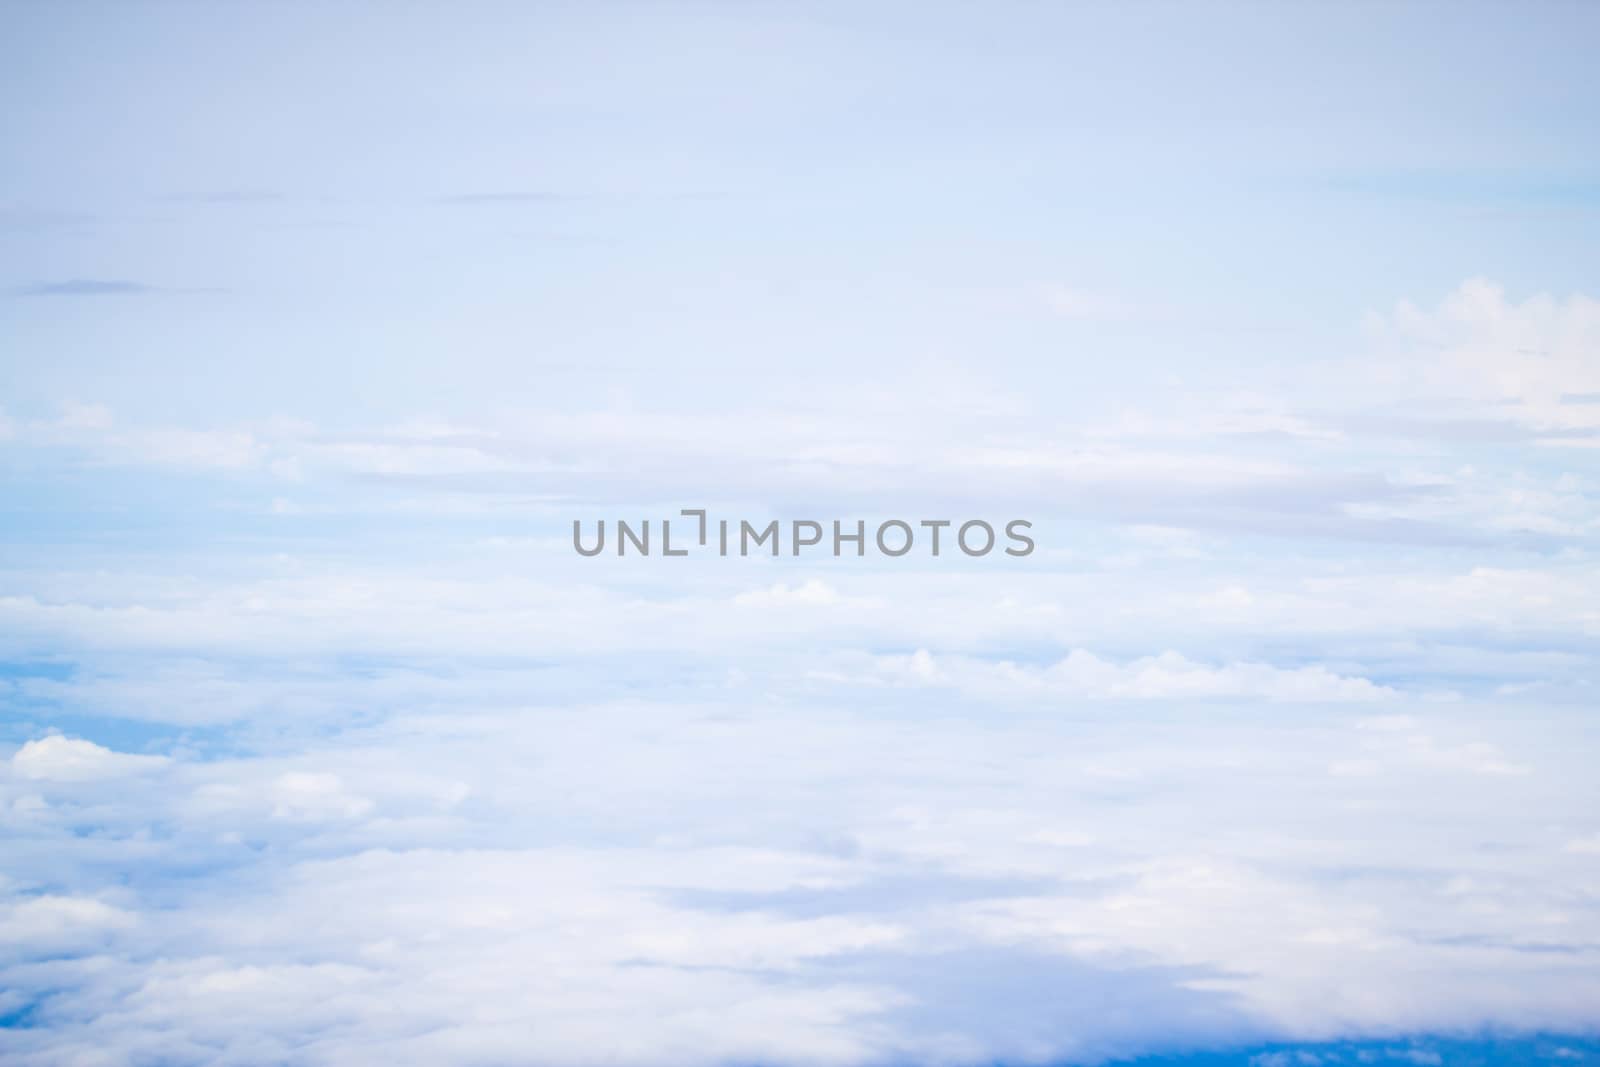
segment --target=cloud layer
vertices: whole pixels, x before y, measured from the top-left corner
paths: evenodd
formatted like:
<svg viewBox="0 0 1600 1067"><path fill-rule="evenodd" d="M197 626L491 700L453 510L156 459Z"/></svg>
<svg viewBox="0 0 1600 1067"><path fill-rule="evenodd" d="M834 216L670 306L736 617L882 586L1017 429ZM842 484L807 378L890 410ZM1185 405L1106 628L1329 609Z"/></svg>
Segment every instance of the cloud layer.
<svg viewBox="0 0 1600 1067"><path fill-rule="evenodd" d="M9 1067L363 1067L384 1061L442 1067L973 1067L1216 1055L1256 1067L1578 1061L1600 1055L1600 806L1593 708L1600 677L1600 278L1595 277L1599 7L1258 6L968 5L403 5L376 16L359 5L0 5L0 145L0 589L0 1059ZM570 524L675 517L686 507L737 520L1032 520L1031 556L580 558Z"/></svg>

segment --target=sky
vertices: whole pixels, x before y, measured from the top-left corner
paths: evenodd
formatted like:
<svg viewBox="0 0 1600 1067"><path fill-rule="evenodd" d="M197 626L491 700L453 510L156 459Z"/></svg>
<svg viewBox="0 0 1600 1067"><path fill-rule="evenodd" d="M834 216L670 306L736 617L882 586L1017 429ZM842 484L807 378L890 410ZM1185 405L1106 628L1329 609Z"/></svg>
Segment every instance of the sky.
<svg viewBox="0 0 1600 1067"><path fill-rule="evenodd" d="M187 4L0 1L0 1063L31 1067L162 1065L681 1067L1551 1065L1600 1061L1600 191L1600 8L1584 4ZM571 526L678 519L686 507L736 521L1029 520L1033 554L579 556Z"/></svg>

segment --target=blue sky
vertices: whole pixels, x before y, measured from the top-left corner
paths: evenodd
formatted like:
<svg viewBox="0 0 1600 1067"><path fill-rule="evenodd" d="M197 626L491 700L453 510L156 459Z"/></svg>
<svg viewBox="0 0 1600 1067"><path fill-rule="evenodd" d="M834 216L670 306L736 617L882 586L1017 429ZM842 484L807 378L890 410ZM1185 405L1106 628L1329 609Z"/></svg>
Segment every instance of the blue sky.
<svg viewBox="0 0 1600 1067"><path fill-rule="evenodd" d="M1600 589L1600 171L1595 9L1552 5L79 5L0 9L0 633L0 1060L22 1064L601 1064L617 1067L1049 1063L1577 1063L1600 1056L1600 788L1593 779ZM582 559L570 549L572 520L661 518L692 506L737 519L1030 518L1039 551L1009 557Z"/></svg>

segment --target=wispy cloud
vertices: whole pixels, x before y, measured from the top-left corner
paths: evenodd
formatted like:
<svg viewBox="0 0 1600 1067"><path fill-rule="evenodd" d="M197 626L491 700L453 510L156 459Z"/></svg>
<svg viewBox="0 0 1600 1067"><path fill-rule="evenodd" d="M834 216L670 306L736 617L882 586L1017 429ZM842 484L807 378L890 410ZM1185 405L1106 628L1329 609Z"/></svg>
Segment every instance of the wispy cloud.
<svg viewBox="0 0 1600 1067"><path fill-rule="evenodd" d="M123 280L89 279L70 279L59 281L40 281L27 284L15 290L18 295L33 297L81 297L143 295L161 292L161 288L141 283Z"/></svg>
<svg viewBox="0 0 1600 1067"><path fill-rule="evenodd" d="M526 205L543 205L574 202L585 198L573 194L539 191L501 191L457 194L441 196L434 201L440 204L466 206Z"/></svg>
<svg viewBox="0 0 1600 1067"><path fill-rule="evenodd" d="M169 194L158 198L163 203L206 205L254 205L282 203L288 198L280 192L257 190L215 190Z"/></svg>

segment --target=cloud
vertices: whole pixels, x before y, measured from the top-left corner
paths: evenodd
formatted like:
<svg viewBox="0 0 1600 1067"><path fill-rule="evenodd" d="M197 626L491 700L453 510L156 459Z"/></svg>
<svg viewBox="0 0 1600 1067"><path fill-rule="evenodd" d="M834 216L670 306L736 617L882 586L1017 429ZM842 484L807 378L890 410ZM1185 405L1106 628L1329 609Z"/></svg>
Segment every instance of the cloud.
<svg viewBox="0 0 1600 1067"><path fill-rule="evenodd" d="M766 588L748 591L735 596L732 601L737 605L747 607L771 607L793 605L828 607L839 605L844 599L834 587L818 579L812 579L792 586L781 582Z"/></svg>
<svg viewBox="0 0 1600 1067"><path fill-rule="evenodd" d="M1461 730L1415 705L1360 726L1334 714L1002 717L982 705L917 714L838 701L761 709L740 698L672 700L661 687L608 704L506 709L458 698L329 735L323 725L281 733L273 754L174 759L157 781L53 781L49 806L9 823L8 875L29 885L68 876L73 892L4 897L0 913L54 962L0 955L0 982L49 1025L18 1030L18 1055L49 1063L103 1047L170 1061L200 1043L214 1062L300 1057L308 1041L330 1062L354 1062L389 1049L419 1064L514 1060L702 1064L710 1057L790 1063L1097 1061L1177 1044L1466 1024L1568 1028L1585 1018L1596 989L1579 969L1600 918L1548 828L1584 767L1559 762L1582 723L1538 755L1542 781L1496 775L1470 782L1420 762L1421 773L1328 783L1320 762L1362 753L1370 740Z"/></svg>
<svg viewBox="0 0 1600 1067"><path fill-rule="evenodd" d="M371 799L351 793L339 776L333 773L296 770L280 773L265 783L253 784L216 782L207 784L196 791L193 801L194 810L214 813L265 810L270 812L272 818L302 821L340 820L356 819L370 812L375 807Z"/></svg>
<svg viewBox="0 0 1600 1067"><path fill-rule="evenodd" d="M283 194L269 191L253 190L215 190L217 191L171 194L160 198L163 202L208 205L251 205L277 203L283 202L286 198Z"/></svg>
<svg viewBox="0 0 1600 1067"><path fill-rule="evenodd" d="M1357 722L1357 728L1373 734L1364 744L1369 757L1334 765L1331 769L1335 774L1376 774L1387 764L1416 765L1475 774L1496 775L1521 775L1529 773L1530 768L1507 759L1496 746L1480 741L1442 743L1428 733L1409 715L1371 717Z"/></svg>
<svg viewBox="0 0 1600 1067"><path fill-rule="evenodd" d="M1411 396L1440 397L1489 405L1492 410L1546 431L1583 433L1600 427L1600 412L1580 398L1600 391L1600 303L1582 294L1560 299L1542 293L1517 302L1508 298L1504 287L1482 278L1467 281L1429 310L1404 301L1389 314L1369 316L1368 327L1387 353L1385 365L1372 373ZM1395 349L1409 350L1409 356L1394 358Z"/></svg>
<svg viewBox="0 0 1600 1067"><path fill-rule="evenodd" d="M552 204L570 202L581 198L569 194L534 191L501 191L446 195L436 199L437 203L450 205L477 206L539 204Z"/></svg>
<svg viewBox="0 0 1600 1067"><path fill-rule="evenodd" d="M1066 319L1092 321L1120 321L1136 317L1137 310L1126 300L1103 291L1057 284L1042 286L1041 292L1045 303L1054 314Z"/></svg>
<svg viewBox="0 0 1600 1067"><path fill-rule="evenodd" d="M136 924L136 917L128 912L93 898L49 895L0 902L0 942L21 945L34 950L45 948L55 951L69 951L98 941L106 934L129 929Z"/></svg>
<svg viewBox="0 0 1600 1067"><path fill-rule="evenodd" d="M119 753L86 740L54 735L44 738L28 741L13 754L10 761L13 773L23 779L67 782L100 780L149 773L165 767L169 761L164 757Z"/></svg>
<svg viewBox="0 0 1600 1067"><path fill-rule="evenodd" d="M511 417L218 421L85 400L44 418L12 414L13 546L0 599L0 693L25 739L0 772L1 919L23 947L0 951L8 1050L21 1064L109 1058L207 1062L708 1064L1094 1062L1166 1049L1441 1029L1581 1027L1592 1017L1600 917L1591 893L1589 714L1600 594L1593 481L1529 419L1530 390L1396 391L1394 428L1361 423L1372 389L1240 392L1147 410L1093 395L1067 415L1049 391L933 381L764 407L706 402L527 407ZM574 559L571 518L663 516L700 504L754 516L1042 514L1030 560ZM1414 368L1447 350L1396 340ZM1417 446L1435 424L1468 428Z"/></svg>
<svg viewBox="0 0 1600 1067"><path fill-rule="evenodd" d="M42 281L30 283L16 290L22 296L49 297L139 295L160 292L158 288L140 283L122 280L72 279L61 281Z"/></svg>
<svg viewBox="0 0 1600 1067"><path fill-rule="evenodd" d="M1075 649L1050 666L1037 667L1005 661L991 662L962 657L939 658L922 649L908 656L879 656L874 665L874 677L896 684L957 686L977 696L1080 697L1099 700L1180 700L1261 699L1282 701L1369 702L1396 696L1395 691L1362 678L1339 676L1320 666L1285 669L1261 663L1233 663L1215 667L1197 663L1172 650L1121 664L1110 662L1084 649Z"/></svg>

